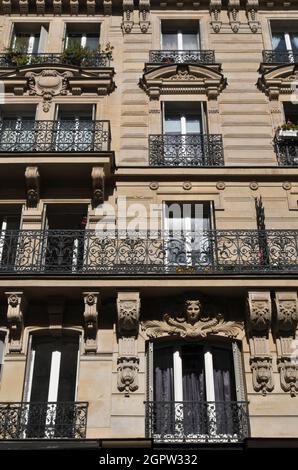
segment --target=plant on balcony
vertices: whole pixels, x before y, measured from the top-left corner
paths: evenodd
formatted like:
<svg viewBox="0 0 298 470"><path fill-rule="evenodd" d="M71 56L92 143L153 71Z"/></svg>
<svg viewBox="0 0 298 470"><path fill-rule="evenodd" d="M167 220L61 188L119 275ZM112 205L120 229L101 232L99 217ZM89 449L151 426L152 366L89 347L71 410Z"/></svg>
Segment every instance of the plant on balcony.
<svg viewBox="0 0 298 470"><path fill-rule="evenodd" d="M276 131L277 137L287 138L291 138L296 137L298 136L298 124L294 124L289 119L288 121L277 128L277 133Z"/></svg>
<svg viewBox="0 0 298 470"><path fill-rule="evenodd" d="M29 60L28 53L27 55L26 51L21 49L22 48L15 49L10 47L5 49L5 53L6 57L8 63L13 65L16 66L23 66L28 64Z"/></svg>
<svg viewBox="0 0 298 470"><path fill-rule="evenodd" d="M106 54L109 60L113 60L112 54L113 52L114 46L111 46L110 42L109 42L103 47L100 45L98 49L98 52L101 53Z"/></svg>
<svg viewBox="0 0 298 470"><path fill-rule="evenodd" d="M83 47L78 44L74 44L73 46L67 47L64 51L62 55L62 61L66 64L71 65L82 66L91 65L96 63L96 57L100 54L106 54L109 60L112 60L112 52L114 47L107 43L103 49L100 45L97 50L93 50L87 47Z"/></svg>

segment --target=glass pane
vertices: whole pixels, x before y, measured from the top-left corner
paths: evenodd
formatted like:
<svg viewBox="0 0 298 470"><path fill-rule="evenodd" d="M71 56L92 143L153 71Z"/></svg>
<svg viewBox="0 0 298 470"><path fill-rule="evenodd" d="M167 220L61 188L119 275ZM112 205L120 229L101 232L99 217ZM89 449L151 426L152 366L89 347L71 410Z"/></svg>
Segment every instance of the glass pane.
<svg viewBox="0 0 298 470"><path fill-rule="evenodd" d="M180 134L181 132L181 116L179 113L169 112L170 113L166 113L165 118L164 129L164 133L169 134Z"/></svg>
<svg viewBox="0 0 298 470"><path fill-rule="evenodd" d="M290 33L291 46L292 46L293 51L297 52L298 50L298 33L294 32L296 33Z"/></svg>
<svg viewBox="0 0 298 470"><path fill-rule="evenodd" d="M32 53L36 53L38 52L38 48L39 44L40 36L39 34L35 34L34 37L32 52Z"/></svg>
<svg viewBox="0 0 298 470"><path fill-rule="evenodd" d="M197 133L201 133L202 131L202 127L201 116L197 115L198 116L192 115L186 115L186 133L191 134Z"/></svg>
<svg viewBox="0 0 298 470"><path fill-rule="evenodd" d="M163 33L162 36L162 46L163 50L177 50L178 48L178 44L177 33Z"/></svg>
<svg viewBox="0 0 298 470"><path fill-rule="evenodd" d="M272 46L273 50L280 51L286 51L287 49L284 34L283 32L274 32L272 35Z"/></svg>
<svg viewBox="0 0 298 470"><path fill-rule="evenodd" d="M77 47L81 45L82 35L83 34L69 34L68 37L67 46L68 48Z"/></svg>
<svg viewBox="0 0 298 470"><path fill-rule="evenodd" d="M99 44L99 35L95 34L87 34L86 43L86 47L91 48L89 49L95 50L98 48Z"/></svg>
<svg viewBox="0 0 298 470"><path fill-rule="evenodd" d="M198 39L197 34L193 34L183 33L183 50L197 50L198 48Z"/></svg>
<svg viewBox="0 0 298 470"><path fill-rule="evenodd" d="M25 52L28 50L30 35L28 34L22 34L20 33L16 35L14 45L14 49L17 51Z"/></svg>

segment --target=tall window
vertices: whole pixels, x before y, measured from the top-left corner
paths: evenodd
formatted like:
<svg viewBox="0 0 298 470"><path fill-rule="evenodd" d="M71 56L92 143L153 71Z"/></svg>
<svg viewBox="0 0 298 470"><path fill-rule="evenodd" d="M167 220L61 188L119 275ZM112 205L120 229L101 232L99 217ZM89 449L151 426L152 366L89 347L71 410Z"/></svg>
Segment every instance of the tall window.
<svg viewBox="0 0 298 470"><path fill-rule="evenodd" d="M283 104L284 114L284 118L285 122L289 122L297 125L298 123L298 112L297 105L290 102L284 102Z"/></svg>
<svg viewBox="0 0 298 470"><path fill-rule="evenodd" d="M20 229L21 213L22 209L20 205L2 205L0 208L0 271L9 269L13 269L17 253L18 238L18 234L16 231Z"/></svg>
<svg viewBox="0 0 298 470"><path fill-rule="evenodd" d="M15 106L3 107L0 117L0 151L3 152L7 151L11 152L13 151L18 152L31 150L35 140L34 126L36 111L36 107L33 105L22 106Z"/></svg>
<svg viewBox="0 0 298 470"><path fill-rule="evenodd" d="M289 52L298 53L298 22L286 21L271 21L272 43L272 49L279 52Z"/></svg>
<svg viewBox="0 0 298 470"><path fill-rule="evenodd" d="M241 357L237 343L224 342L186 343L180 342L173 343L157 341L150 344L153 366L151 399L155 404L155 434L167 436L169 440L174 436L198 438L206 436L231 435L237 434L237 420L233 411L233 406L238 401L243 400L243 396L238 391L243 389L242 380L243 382L242 371L239 367Z"/></svg>
<svg viewBox="0 0 298 470"><path fill-rule="evenodd" d="M34 23L15 23L12 38L11 46L14 50L29 54L34 53L41 53L45 52L46 47L48 38L48 25L42 25Z"/></svg>
<svg viewBox="0 0 298 470"><path fill-rule="evenodd" d="M205 127L205 116L203 102L163 102L164 120L164 127L163 129L165 134L198 134L203 132Z"/></svg>
<svg viewBox="0 0 298 470"><path fill-rule="evenodd" d="M161 48L164 50L175 50L179 51L192 50L197 50L200 48L200 44L199 23L194 21L163 21L161 27L162 34L161 35Z"/></svg>
<svg viewBox="0 0 298 470"><path fill-rule="evenodd" d="M72 48L77 46L86 47L92 50L96 50L99 46L100 32L100 25L91 23L87 24L67 24L66 29L65 44L65 48Z"/></svg>
<svg viewBox="0 0 298 470"><path fill-rule="evenodd" d="M57 125L56 142L56 151L68 151L72 150L77 151L84 151L92 146L92 142L94 141L93 122L95 111L95 106L86 104L82 106L68 105L57 107L56 112Z"/></svg>

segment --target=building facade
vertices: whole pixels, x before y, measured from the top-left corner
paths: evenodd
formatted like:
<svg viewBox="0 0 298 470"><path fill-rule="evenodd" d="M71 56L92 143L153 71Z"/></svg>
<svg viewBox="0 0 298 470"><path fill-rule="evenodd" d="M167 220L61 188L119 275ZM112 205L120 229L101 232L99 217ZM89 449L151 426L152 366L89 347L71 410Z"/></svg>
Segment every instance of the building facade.
<svg viewBox="0 0 298 470"><path fill-rule="evenodd" d="M0 439L152 439L157 443L243 442L248 437L298 438L298 372L297 305L298 277L298 96L298 10L294 1L216 0L166 2L154 0L53 0L1 0L0 5L0 336Z"/></svg>

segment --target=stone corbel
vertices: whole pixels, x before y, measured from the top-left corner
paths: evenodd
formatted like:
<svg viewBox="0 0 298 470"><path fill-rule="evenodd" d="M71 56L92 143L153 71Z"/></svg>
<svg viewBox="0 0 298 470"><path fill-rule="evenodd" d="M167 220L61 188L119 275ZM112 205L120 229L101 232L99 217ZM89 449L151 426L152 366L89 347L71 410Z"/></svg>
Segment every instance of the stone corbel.
<svg viewBox="0 0 298 470"><path fill-rule="evenodd" d="M276 335L277 351L278 355L277 362L280 378L281 388L286 392L290 392L291 397L295 397L298 391L298 340L296 339L296 335L298 319L298 305L297 292L276 292L275 298L276 310Z"/></svg>
<svg viewBox="0 0 298 470"><path fill-rule="evenodd" d="M96 4L95 0L87 0L87 14L90 15L94 15L95 13L95 8Z"/></svg>
<svg viewBox="0 0 298 470"><path fill-rule="evenodd" d="M134 11L134 0L123 0L123 14L122 29L124 33L129 33L132 31L134 23L133 19Z"/></svg>
<svg viewBox="0 0 298 470"><path fill-rule="evenodd" d="M2 0L2 6L3 14L7 15L11 14L11 0Z"/></svg>
<svg viewBox="0 0 298 470"><path fill-rule="evenodd" d="M103 0L103 3L104 15L111 15L112 13L112 0Z"/></svg>
<svg viewBox="0 0 298 470"><path fill-rule="evenodd" d="M40 197L40 177L38 167L33 167L29 166L31 167L26 167L25 173L26 185L26 195L27 207L31 207L32 208L37 207Z"/></svg>
<svg viewBox="0 0 298 470"><path fill-rule="evenodd" d="M45 0L36 0L36 11L38 15L44 15L45 11Z"/></svg>
<svg viewBox="0 0 298 470"><path fill-rule="evenodd" d="M259 22L257 19L257 12L259 5L259 0L247 0L246 7L248 22L250 28L253 33L257 33L259 28Z"/></svg>
<svg viewBox="0 0 298 470"><path fill-rule="evenodd" d="M78 14L79 6L79 1L77 0L70 0L69 5L70 3L70 11L71 15L76 15Z"/></svg>
<svg viewBox="0 0 298 470"><path fill-rule="evenodd" d="M62 0L53 0L53 4L54 12L55 15L61 15L62 9Z"/></svg>
<svg viewBox="0 0 298 470"><path fill-rule="evenodd" d="M136 338L138 335L139 328L140 306L140 296L138 292L118 292L117 302L118 322L118 333L119 337L127 337L132 336Z"/></svg>
<svg viewBox="0 0 298 470"><path fill-rule="evenodd" d="M240 0L229 0L228 5L228 7L229 23L233 32L236 33L238 32L240 27L239 12L240 4Z"/></svg>
<svg viewBox="0 0 298 470"><path fill-rule="evenodd" d="M139 0L139 20L140 28L142 33L147 33L150 25L149 17L150 13L150 0Z"/></svg>
<svg viewBox="0 0 298 470"><path fill-rule="evenodd" d="M16 353L20 353L22 349L22 345L24 325L24 315L27 305L27 303L23 292L4 292L7 297L8 306L7 313L7 319L9 327L9 352Z"/></svg>
<svg viewBox="0 0 298 470"><path fill-rule="evenodd" d="M135 392L138 388L138 380L139 362L139 358L135 356L121 356L123 357L118 357L117 362L117 381L118 391L125 392L125 396L129 398L130 392Z"/></svg>
<svg viewBox="0 0 298 470"><path fill-rule="evenodd" d="M28 13L28 8L29 10L28 4L28 0L19 0L19 3L20 15L27 15Z"/></svg>
<svg viewBox="0 0 298 470"><path fill-rule="evenodd" d="M99 296L99 292L83 292L84 302L84 313L85 335L85 353L97 353L97 342L98 320L98 312Z"/></svg>
<svg viewBox="0 0 298 470"><path fill-rule="evenodd" d="M215 33L219 33L222 25L222 23L220 20L221 11L222 5L222 0L210 0L210 8L211 24L212 28Z"/></svg>
<svg viewBox="0 0 298 470"><path fill-rule="evenodd" d="M104 168L100 167L93 167L92 170L91 174L92 182L92 204L93 208L97 207L98 205L103 203L104 199L104 191L105 175Z"/></svg>
<svg viewBox="0 0 298 470"><path fill-rule="evenodd" d="M272 368L272 359L269 346L269 331L271 326L272 310L271 296L269 291L257 291L253 292L249 292L247 302L247 330L249 338L250 352L250 364L252 372L253 386L255 391L260 392L264 395L273 390L274 386Z"/></svg>

